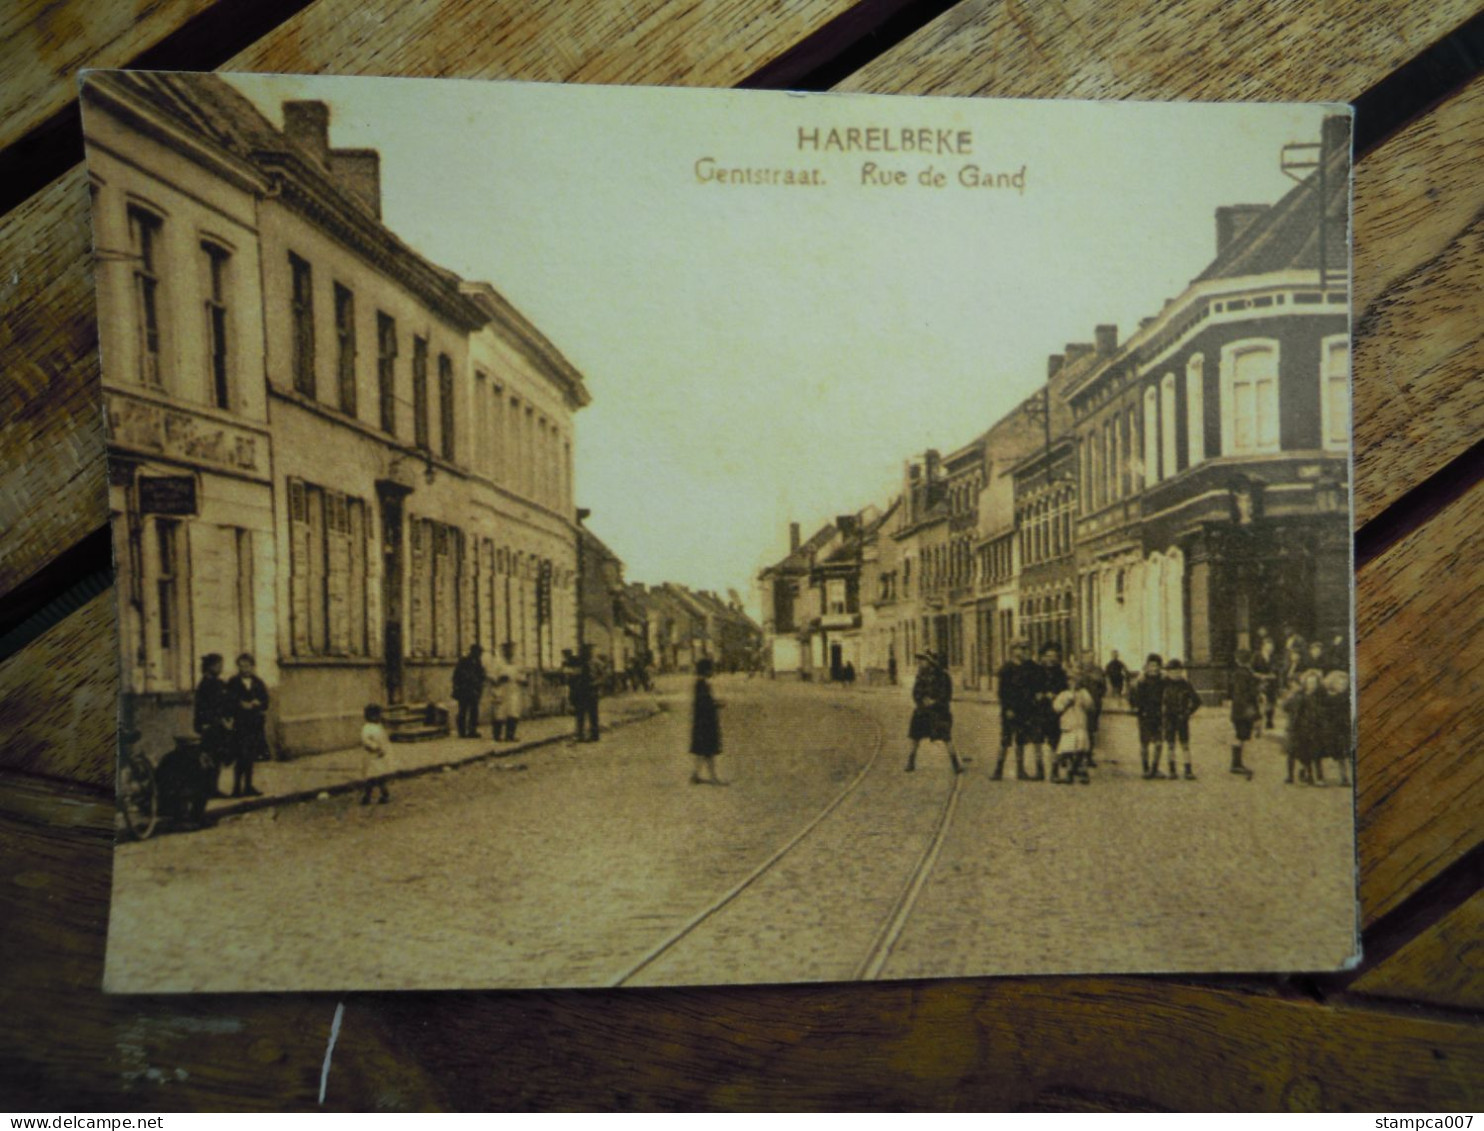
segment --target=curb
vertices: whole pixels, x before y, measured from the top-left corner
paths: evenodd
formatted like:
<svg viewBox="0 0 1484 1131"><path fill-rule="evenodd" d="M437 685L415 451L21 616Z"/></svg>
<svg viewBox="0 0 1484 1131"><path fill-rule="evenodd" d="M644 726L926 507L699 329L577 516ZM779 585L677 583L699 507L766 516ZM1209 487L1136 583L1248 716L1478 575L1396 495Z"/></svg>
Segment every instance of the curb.
<svg viewBox="0 0 1484 1131"><path fill-rule="evenodd" d="M566 733L545 738L532 740L505 748L494 748L454 759L434 762L368 778L357 778L319 787L247 799L234 799L232 804L208 810L207 817L211 820L284 805L316 800L322 795L335 796L363 789L370 780L396 781L404 780L487 761L505 758L569 741L572 737ZM652 708L607 724L602 730L611 731L667 713L668 709L661 703Z"/></svg>

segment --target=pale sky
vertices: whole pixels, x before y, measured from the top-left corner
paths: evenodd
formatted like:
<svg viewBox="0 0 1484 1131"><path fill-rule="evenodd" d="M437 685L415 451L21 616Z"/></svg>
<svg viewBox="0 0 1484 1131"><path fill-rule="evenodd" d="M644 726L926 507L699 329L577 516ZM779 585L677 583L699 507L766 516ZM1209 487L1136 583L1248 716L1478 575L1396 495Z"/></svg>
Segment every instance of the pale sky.
<svg viewBox="0 0 1484 1131"><path fill-rule="evenodd" d="M758 569L786 553L789 521L811 532L831 517L888 501L906 459L930 446L948 452L982 432L1045 379L1046 358L1111 321L1125 338L1214 257L1214 209L1221 204L1274 202L1293 184L1278 169L1282 144L1317 141L1326 106L1025 101L541 85L441 80L231 76L277 125L282 99L319 98L331 105L331 145L380 149L384 221L434 263L494 285L584 373L594 402L576 415L576 501L593 512L589 524L625 562L628 579L740 592L756 612L752 581ZM853 127L971 131L971 154L799 152L798 131ZM819 169L819 186L701 184L694 169L703 156L724 168ZM956 174L969 163L994 173L1025 171L1025 191L962 187ZM864 162L907 173L907 185L861 184ZM942 189L918 183L927 166L948 175Z"/></svg>

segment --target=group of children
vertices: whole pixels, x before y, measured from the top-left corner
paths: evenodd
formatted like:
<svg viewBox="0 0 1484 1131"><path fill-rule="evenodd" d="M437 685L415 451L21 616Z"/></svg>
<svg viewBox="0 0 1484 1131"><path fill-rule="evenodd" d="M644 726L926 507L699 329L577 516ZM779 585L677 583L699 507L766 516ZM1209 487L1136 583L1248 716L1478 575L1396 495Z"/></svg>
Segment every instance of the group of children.
<svg viewBox="0 0 1484 1131"><path fill-rule="evenodd" d="M1325 672L1316 667L1296 672L1285 695L1277 697L1289 720L1284 741L1287 765L1286 783L1324 784L1324 761L1336 761L1341 785L1348 785L1352 749L1351 712L1348 674L1340 668ZM1184 780L1195 780L1190 752L1189 721L1202 702L1177 658L1165 663L1158 654L1151 654L1128 694L1128 704L1137 718L1143 778L1178 780L1181 760ZM1244 763L1244 748L1271 714L1275 692L1268 678L1254 669L1252 652L1238 651L1230 689L1230 715L1233 726L1230 772L1250 780L1254 773ZM1167 763L1168 776L1160 768Z"/></svg>

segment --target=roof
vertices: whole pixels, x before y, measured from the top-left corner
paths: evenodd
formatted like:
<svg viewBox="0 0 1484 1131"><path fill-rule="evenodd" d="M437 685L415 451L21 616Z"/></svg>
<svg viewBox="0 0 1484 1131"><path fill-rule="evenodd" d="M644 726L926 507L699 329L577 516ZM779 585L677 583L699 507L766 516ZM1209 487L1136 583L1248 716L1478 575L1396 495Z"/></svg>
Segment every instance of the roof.
<svg viewBox="0 0 1484 1131"><path fill-rule="evenodd" d="M833 524L827 524L780 561L762 570L763 574L778 572L803 572L811 568L814 558L818 551L834 537L838 530Z"/></svg>
<svg viewBox="0 0 1484 1131"><path fill-rule="evenodd" d="M431 308L462 329L472 330L490 321L490 312L459 290L460 277L424 258L387 227L367 204L345 188L321 166L319 159L271 123L248 98L213 73L113 71L88 73L83 91L127 115L135 126L151 132L155 124L139 113L148 109L168 124L265 175L283 200L404 285ZM167 136L160 139L171 145L177 140Z"/></svg>
<svg viewBox="0 0 1484 1131"><path fill-rule="evenodd" d="M1331 145L1321 168L1316 169L1240 233L1193 281L1242 277L1296 269L1317 269L1319 265L1319 191L1320 171L1324 173L1325 216L1344 218L1348 214L1350 158L1348 146ZM1343 263L1348 245L1343 231L1326 235L1326 264Z"/></svg>

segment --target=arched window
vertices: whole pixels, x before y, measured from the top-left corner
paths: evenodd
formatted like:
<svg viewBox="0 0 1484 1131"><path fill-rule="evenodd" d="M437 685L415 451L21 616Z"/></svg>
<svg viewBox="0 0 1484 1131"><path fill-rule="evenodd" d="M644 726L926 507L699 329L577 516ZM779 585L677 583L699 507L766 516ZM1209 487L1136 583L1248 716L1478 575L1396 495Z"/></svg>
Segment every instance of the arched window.
<svg viewBox="0 0 1484 1131"><path fill-rule="evenodd" d="M1350 438L1350 345L1347 335L1327 336L1321 343L1321 380L1323 447L1342 451L1348 447Z"/></svg>
<svg viewBox="0 0 1484 1131"><path fill-rule="evenodd" d="M1161 453L1161 478L1173 476L1178 469L1176 399L1176 387L1174 373L1166 373L1161 380L1160 415Z"/></svg>
<svg viewBox="0 0 1484 1131"><path fill-rule="evenodd" d="M1161 479L1158 446L1158 401L1155 386L1151 384L1144 391L1144 402L1143 459L1145 480L1146 484L1158 483Z"/></svg>
<svg viewBox="0 0 1484 1131"><path fill-rule="evenodd" d="M1189 359L1186 370L1187 461L1187 466L1194 466L1205 460L1205 436L1203 355L1196 354Z"/></svg>
<svg viewBox="0 0 1484 1131"><path fill-rule="evenodd" d="M1248 340L1229 344L1223 348L1221 364L1222 455L1279 451L1279 354L1277 342L1270 340Z"/></svg>

